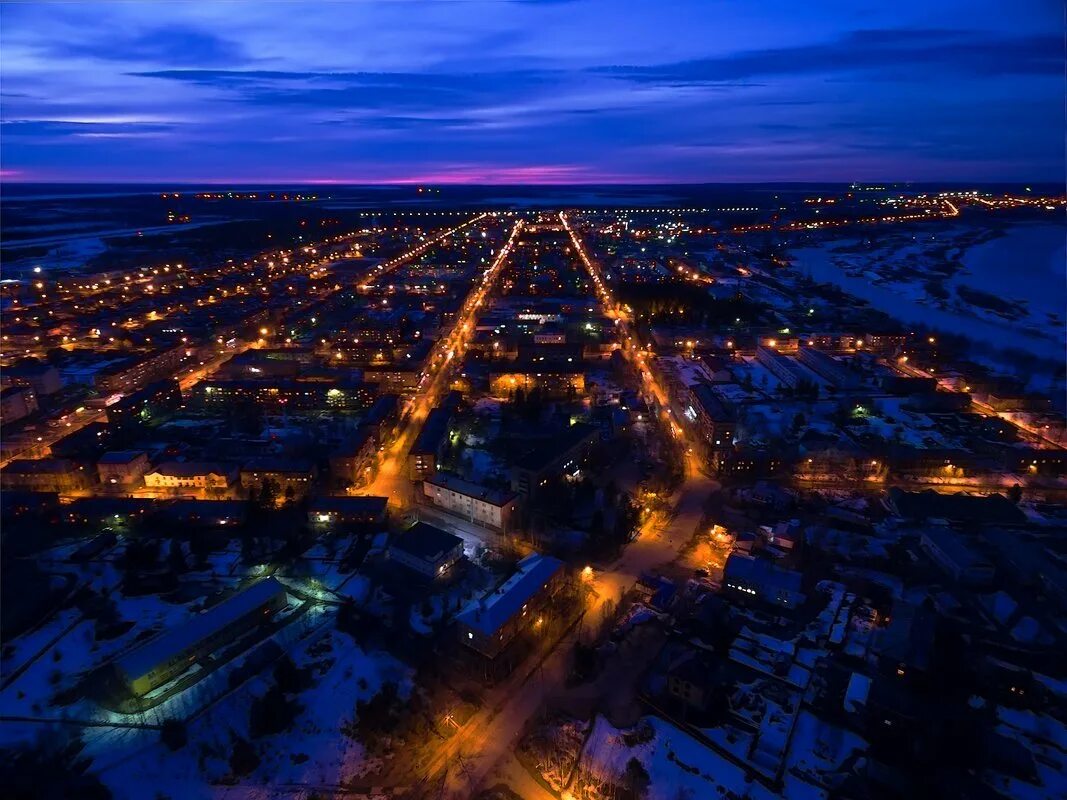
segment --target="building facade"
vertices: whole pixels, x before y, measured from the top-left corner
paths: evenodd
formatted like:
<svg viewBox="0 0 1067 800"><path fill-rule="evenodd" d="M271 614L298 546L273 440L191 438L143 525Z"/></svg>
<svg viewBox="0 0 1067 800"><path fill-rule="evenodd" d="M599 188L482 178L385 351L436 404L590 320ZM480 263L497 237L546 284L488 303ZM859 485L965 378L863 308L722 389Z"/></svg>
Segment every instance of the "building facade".
<svg viewBox="0 0 1067 800"><path fill-rule="evenodd" d="M536 626L541 612L563 585L565 578L564 562L550 556L534 553L523 559L518 565L515 573L502 585L467 606L456 618L460 642L489 658L493 658L506 648L517 635Z"/></svg>
<svg viewBox="0 0 1067 800"><path fill-rule="evenodd" d="M146 487L165 489L186 489L226 491L236 479L236 470L211 462L180 462L172 461L162 463L145 473L144 479Z"/></svg>
<svg viewBox="0 0 1067 800"><path fill-rule="evenodd" d="M518 496L512 492L491 489L463 480L456 476L439 472L423 481L423 499L430 504L462 517L472 523L504 533L511 529L518 502Z"/></svg>

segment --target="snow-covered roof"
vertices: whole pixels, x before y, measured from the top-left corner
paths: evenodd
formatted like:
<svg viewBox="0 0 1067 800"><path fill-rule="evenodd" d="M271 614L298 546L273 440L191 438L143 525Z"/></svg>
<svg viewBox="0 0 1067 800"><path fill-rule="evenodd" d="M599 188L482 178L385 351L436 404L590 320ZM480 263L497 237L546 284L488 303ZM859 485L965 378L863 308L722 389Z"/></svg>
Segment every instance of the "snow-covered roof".
<svg viewBox="0 0 1067 800"><path fill-rule="evenodd" d="M516 572L498 588L466 607L457 617L458 621L487 636L492 635L513 616L563 568L563 562L553 557L535 553L528 556L519 563Z"/></svg>
<svg viewBox="0 0 1067 800"><path fill-rule="evenodd" d="M872 682L871 678L860 673L853 672L850 677L844 700L844 708L846 712L855 712L859 710L859 707L866 705Z"/></svg>
<svg viewBox="0 0 1067 800"><path fill-rule="evenodd" d="M285 587L273 577L269 577L194 617L181 626L163 633L118 660L118 666L129 679L134 680L146 674L160 664L168 661L176 655L186 652L200 642L225 628L266 603L280 593L285 594Z"/></svg>

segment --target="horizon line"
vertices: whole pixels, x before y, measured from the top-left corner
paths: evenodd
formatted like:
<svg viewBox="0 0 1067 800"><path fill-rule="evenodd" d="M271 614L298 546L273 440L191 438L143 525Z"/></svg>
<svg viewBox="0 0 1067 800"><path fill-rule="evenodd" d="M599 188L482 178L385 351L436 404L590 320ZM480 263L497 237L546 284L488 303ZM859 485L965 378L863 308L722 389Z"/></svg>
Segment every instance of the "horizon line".
<svg viewBox="0 0 1067 800"><path fill-rule="evenodd" d="M966 185L975 184L998 185L1027 184L1038 186L1061 186L1059 182L1047 180L1009 179L861 179L726 180L678 181L615 180L559 182L510 182L444 181L401 179L390 181L356 181L325 179L242 179L228 180L215 178L190 180L148 179L53 179L45 180L23 179L12 176L2 176L0 184L56 186L65 185L153 186L165 184L175 186L243 186L288 185L292 186L406 188L423 186L462 187L576 188L605 186L682 187L751 185L774 186L791 186L809 184L870 185Z"/></svg>

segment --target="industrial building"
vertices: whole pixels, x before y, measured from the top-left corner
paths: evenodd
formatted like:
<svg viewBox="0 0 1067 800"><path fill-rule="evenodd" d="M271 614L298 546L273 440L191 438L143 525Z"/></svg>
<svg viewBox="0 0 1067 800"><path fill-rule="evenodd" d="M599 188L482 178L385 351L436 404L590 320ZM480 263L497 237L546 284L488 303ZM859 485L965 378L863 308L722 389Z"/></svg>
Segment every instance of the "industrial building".
<svg viewBox="0 0 1067 800"><path fill-rule="evenodd" d="M142 696L179 676L198 660L254 629L288 604L285 587L273 577L269 577L203 612L179 627L166 631L118 659L115 665L132 694Z"/></svg>

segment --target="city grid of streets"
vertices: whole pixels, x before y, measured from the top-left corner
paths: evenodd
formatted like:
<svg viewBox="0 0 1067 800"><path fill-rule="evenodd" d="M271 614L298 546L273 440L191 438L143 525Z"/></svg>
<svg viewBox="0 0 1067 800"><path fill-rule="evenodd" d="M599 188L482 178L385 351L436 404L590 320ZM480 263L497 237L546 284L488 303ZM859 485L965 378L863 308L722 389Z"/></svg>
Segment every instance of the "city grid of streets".
<svg viewBox="0 0 1067 800"><path fill-rule="evenodd" d="M478 211L427 228L402 216L294 250L280 249L197 276L178 265L176 278L142 270L119 291L82 278L42 278L39 298L19 296L19 314L34 319L109 293L116 299L114 337L102 321L84 346L58 326L59 348L26 341L29 357L75 361L87 354L154 359L148 336L206 309L215 325L200 343L181 337L174 377L181 407L151 398L130 429L111 408L159 383L133 378L125 391L32 416L0 463L6 477L26 462L60 466L80 431L102 429L114 444L96 448L92 476L47 492L39 478L29 495L56 495L62 537L43 543L41 564L77 577L83 592L147 605L175 591L193 578L227 597L270 575L282 582L290 604L269 633L296 656L333 636L334 618L353 608L385 629L381 651L403 662L412 647L454 663L461 615L492 598L509 573L494 560L558 552L578 607L546 636L531 622L532 651L493 681L485 681L468 716L454 720L455 697L426 711L432 732L366 773L367 752L354 742L354 707L336 732L338 763L300 781L276 781L271 796L385 794L463 799L503 783L525 798L593 798L595 782L622 780L598 763L592 743L551 792L527 753L532 734L549 714L572 712L626 728L657 714L680 736L703 736L708 758L761 787L778 790L783 770L770 774L726 742L707 737L666 694L651 698L646 679L676 647L701 660L716 649L690 636L692 607L720 602L747 627L731 632L742 648L781 647L773 663L731 654L726 660L792 688L820 665L799 659L808 637L833 653L824 633L810 633L827 610L809 598L826 596L856 637L888 629L895 606L870 588L846 590L839 578L804 576L797 529L823 530L825 506L844 498L833 524L863 526L872 541L910 529L899 504L927 492L962 503L1009 497L1015 505L982 511L1010 526L1050 526L1067 488L1058 480L1064 432L1056 417L979 389L989 379L931 332L902 332L838 295L824 297L758 237L771 227L791 236L846 225L911 226L1034 205L960 194L908 200L897 214L831 222L799 219L722 228L683 226L684 212ZM139 699L102 697L97 681L169 623L151 609L132 627L56 684L74 709L63 716L93 732L160 731L176 707L190 726L258 685L246 674L215 696L210 674L240 673L241 649L191 653L192 670ZM578 422L600 426L599 440L636 444L620 461L590 469L561 457L551 488L567 497L557 523L538 514L561 503L499 470L499 462L521 463L522 437L556 437ZM423 600L396 604L394 547L416 519L462 542L461 562L493 577L453 595L469 573L443 563ZM5 658L5 699L21 712L2 715L6 724L53 724L52 700L26 689L89 615L55 629L47 616ZM472 505L494 495L519 500L509 525L425 499L435 476L457 481ZM466 408L442 430L434 467L415 477L412 452L434 411L457 391ZM130 478L122 470L143 455L155 468L191 472L235 464L224 484L148 485L146 467ZM618 477L637 521L613 547L592 546L617 519L603 499ZM954 445L919 463L870 443L874 433ZM728 582L729 564L773 564L791 587L778 595L758 584ZM259 797L262 778L231 763L218 796ZM157 744L141 740L134 751L100 762L109 781ZM494 390L493 376L524 368L536 391ZM377 522L344 520L346 502L382 502ZM809 448L781 466L766 457L766 439ZM166 602L177 625L211 614L185 600ZM909 399L921 388L945 405L917 410L899 399L895 380ZM684 596L669 614L655 605L655 580ZM913 565L934 551L921 532L903 544ZM395 421L366 423L369 407L394 399ZM502 458L486 430L519 429ZM599 671L576 681L577 665L596 644ZM1011 465L983 471L995 436ZM721 253L697 258L687 250L708 237ZM598 510L582 520L576 511L585 486ZM559 543L578 526L587 544L569 550ZM362 443L358 455L335 459L353 433ZM229 302L246 315L238 325L217 309ZM162 515L189 507L180 532ZM810 446L830 429L840 438L822 451ZM224 514L204 542L203 514ZM969 435L980 441L973 459L959 444ZM167 551L144 542L166 530ZM166 313L144 310L159 291ZM852 319L853 334L837 334L839 319ZM726 321L691 316L731 310ZM646 625L634 645L634 613ZM265 455L245 460L243 447Z"/></svg>

